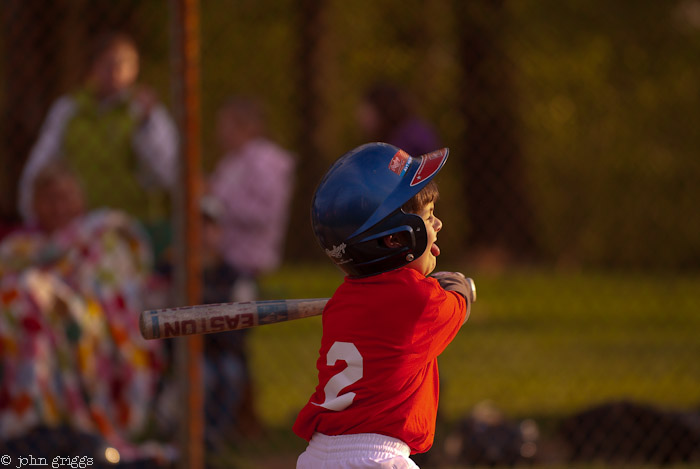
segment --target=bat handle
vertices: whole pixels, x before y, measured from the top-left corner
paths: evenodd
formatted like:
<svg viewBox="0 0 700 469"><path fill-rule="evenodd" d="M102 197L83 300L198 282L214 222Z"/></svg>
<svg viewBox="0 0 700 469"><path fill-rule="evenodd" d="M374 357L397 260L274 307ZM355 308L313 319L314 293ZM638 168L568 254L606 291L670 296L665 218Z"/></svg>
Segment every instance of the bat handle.
<svg viewBox="0 0 700 469"><path fill-rule="evenodd" d="M470 294L471 303L472 303L476 302L477 298L477 293L475 283L472 278L466 278L466 283L467 283Z"/></svg>

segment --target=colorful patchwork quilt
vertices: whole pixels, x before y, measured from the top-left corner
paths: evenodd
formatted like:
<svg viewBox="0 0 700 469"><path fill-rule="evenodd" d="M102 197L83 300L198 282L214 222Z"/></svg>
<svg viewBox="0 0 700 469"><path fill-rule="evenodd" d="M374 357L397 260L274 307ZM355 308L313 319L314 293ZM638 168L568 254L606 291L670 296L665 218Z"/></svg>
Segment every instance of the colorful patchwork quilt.
<svg viewBox="0 0 700 469"><path fill-rule="evenodd" d="M158 381L164 366L160 342L142 340L138 326L138 314L142 310L144 289L150 274L152 260L149 245L140 226L121 212L100 209L80 218L66 228L50 236L38 231L24 230L8 235L0 245L0 440L17 438L37 427L55 427L67 425L79 431L99 435L121 453L122 460L137 459L143 456L140 446L129 443L142 434L151 417Z"/></svg>

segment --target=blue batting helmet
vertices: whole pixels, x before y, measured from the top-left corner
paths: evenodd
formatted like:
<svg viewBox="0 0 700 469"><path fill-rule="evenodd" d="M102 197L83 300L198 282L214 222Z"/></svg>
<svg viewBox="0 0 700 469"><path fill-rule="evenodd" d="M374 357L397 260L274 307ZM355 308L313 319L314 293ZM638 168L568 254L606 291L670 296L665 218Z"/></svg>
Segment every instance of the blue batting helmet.
<svg viewBox="0 0 700 469"><path fill-rule="evenodd" d="M404 212L401 207L421 190L441 169L448 157L448 149L444 148L418 157L413 157L397 147L384 143L368 143L352 150L340 157L330 168L317 188L312 201L312 226L318 242L333 262L349 275L355 277L369 276L402 267L423 254L427 246L427 236L425 224L420 216ZM402 232L408 233L409 245L391 248L381 241L385 236Z"/></svg>

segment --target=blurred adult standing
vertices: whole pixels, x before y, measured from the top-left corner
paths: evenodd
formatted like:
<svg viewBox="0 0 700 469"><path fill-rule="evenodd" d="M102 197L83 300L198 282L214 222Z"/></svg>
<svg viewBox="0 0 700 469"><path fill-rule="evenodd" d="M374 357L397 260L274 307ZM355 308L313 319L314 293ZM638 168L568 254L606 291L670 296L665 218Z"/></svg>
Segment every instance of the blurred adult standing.
<svg viewBox="0 0 700 469"><path fill-rule="evenodd" d="M432 125L418 115L411 100L405 91L394 85L383 82L378 82L368 88L357 107L356 116L359 125L364 134L364 139L389 143L402 149L411 155L416 156L430 152L441 146L437 133Z"/></svg>
<svg viewBox="0 0 700 469"><path fill-rule="evenodd" d="M59 98L51 107L41 128L39 136L31 151L19 183L19 211L26 222L34 220L32 189L34 180L43 167L62 158L75 171L85 191L88 208L106 207L123 210L141 220L151 221L165 218L167 211L165 188L173 187L176 177L178 144L177 129L166 109L158 100L154 91L147 86L137 83L140 63L138 48L129 36L121 32L105 33L96 39L86 79L81 87Z"/></svg>

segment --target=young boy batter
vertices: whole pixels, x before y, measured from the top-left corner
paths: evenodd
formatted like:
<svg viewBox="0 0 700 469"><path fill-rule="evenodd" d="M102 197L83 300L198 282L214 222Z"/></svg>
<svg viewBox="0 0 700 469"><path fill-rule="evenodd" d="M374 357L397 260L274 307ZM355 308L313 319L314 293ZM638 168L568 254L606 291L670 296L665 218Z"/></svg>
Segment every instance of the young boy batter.
<svg viewBox="0 0 700 469"><path fill-rule="evenodd" d="M443 149L415 158L388 144L370 143L346 153L330 169L316 190L312 204L312 222L317 239L328 255L347 275L323 311L323 335L317 364L319 384L294 424L295 433L310 442L307 449L298 459L297 468L417 468L408 455L427 451L433 445L439 386L437 357L453 339L469 315L470 287L462 274L443 272L427 277L434 270L440 250L436 242L443 223L433 214L438 191L432 179L445 163L449 150Z"/></svg>

